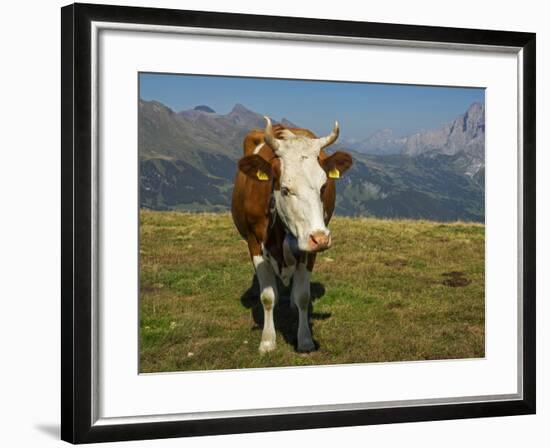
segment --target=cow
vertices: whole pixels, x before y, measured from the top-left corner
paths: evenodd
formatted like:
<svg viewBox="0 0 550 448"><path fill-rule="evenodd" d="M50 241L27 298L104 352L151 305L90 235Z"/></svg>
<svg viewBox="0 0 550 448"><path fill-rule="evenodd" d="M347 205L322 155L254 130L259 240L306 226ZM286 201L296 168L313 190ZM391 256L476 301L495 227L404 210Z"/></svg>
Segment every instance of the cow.
<svg viewBox="0 0 550 448"><path fill-rule="evenodd" d="M297 352L309 352L315 350L308 319L308 311L310 300L310 279L317 253L331 247L331 233L327 227L335 208L335 180L344 174L352 164L352 158L347 152L337 151L328 157L324 149L334 143L339 134L338 121L329 135L318 139L311 130L274 125L268 117L264 117L266 121L265 130L258 129L250 131L243 141L244 155L239 161L232 197L232 217L237 230L246 242L260 287L260 298L264 313L264 325L259 349L260 353L272 352L276 347L276 335L273 318L274 308L277 302L277 276L286 287L292 282L290 301L298 310Z"/></svg>

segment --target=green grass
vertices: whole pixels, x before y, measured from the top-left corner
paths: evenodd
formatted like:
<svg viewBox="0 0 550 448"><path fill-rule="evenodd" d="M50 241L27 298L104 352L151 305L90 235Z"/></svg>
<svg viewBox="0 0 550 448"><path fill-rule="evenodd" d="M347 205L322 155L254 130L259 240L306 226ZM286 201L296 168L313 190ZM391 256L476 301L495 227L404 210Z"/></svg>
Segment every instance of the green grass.
<svg viewBox="0 0 550 448"><path fill-rule="evenodd" d="M335 217L330 226L333 236L333 247L318 256L312 279L313 304L310 315L313 337L319 348L311 354L300 354L295 351L297 314L288 307L288 291L280 288L281 299L276 308L277 350L264 356L258 353L263 315L246 245L240 238L228 214L187 213L141 211L140 220L140 372L154 372L399 361L484 357L484 226L479 224Z"/></svg>

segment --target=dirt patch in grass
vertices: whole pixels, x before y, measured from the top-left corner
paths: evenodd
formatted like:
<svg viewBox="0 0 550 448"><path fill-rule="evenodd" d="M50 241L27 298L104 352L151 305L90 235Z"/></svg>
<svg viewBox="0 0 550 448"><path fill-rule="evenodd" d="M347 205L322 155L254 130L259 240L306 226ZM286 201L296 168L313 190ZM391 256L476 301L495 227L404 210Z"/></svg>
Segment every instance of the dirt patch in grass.
<svg viewBox="0 0 550 448"><path fill-rule="evenodd" d="M386 266L398 268L402 268L408 265L408 261L406 259L402 258L394 258L396 259L386 260L384 263Z"/></svg>
<svg viewBox="0 0 550 448"><path fill-rule="evenodd" d="M456 271L447 272L441 275L445 277L442 282L445 286L454 287L464 287L470 284L471 280L465 277L465 274L462 272Z"/></svg>
<svg viewBox="0 0 550 448"><path fill-rule="evenodd" d="M405 306L405 304L403 302L399 301L392 301L387 304L387 307L390 309L397 309L404 308Z"/></svg>

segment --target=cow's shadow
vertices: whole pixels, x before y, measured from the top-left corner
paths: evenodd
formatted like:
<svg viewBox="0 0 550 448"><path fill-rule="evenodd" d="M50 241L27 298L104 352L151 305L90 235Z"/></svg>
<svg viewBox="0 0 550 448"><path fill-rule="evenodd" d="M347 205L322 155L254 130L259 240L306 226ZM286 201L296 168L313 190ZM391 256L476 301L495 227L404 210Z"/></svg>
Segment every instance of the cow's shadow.
<svg viewBox="0 0 550 448"><path fill-rule="evenodd" d="M297 349L298 312L296 306L290 306L290 296L291 286L286 287L277 279L278 300L274 310L274 321L276 329L283 337L285 341ZM254 275L251 286L245 291L241 297L241 302L244 307L251 310L251 315L254 323L252 329L262 331L264 322L263 308L259 298L260 294L259 284L256 275ZM324 296L325 292L325 288L323 284L318 282L312 282L310 286L311 298L308 314L313 337L313 341L317 351L321 346L315 339L314 328L314 320L324 320L331 317L331 313L313 312L312 303Z"/></svg>

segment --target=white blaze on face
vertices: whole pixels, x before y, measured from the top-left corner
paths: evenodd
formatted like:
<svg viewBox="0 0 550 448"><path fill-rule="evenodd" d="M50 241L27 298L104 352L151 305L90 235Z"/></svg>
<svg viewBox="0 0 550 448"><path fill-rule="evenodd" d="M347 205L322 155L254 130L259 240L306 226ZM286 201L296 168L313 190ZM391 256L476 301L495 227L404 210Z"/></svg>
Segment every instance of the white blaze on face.
<svg viewBox="0 0 550 448"><path fill-rule="evenodd" d="M274 192L277 210L279 215L289 230L297 239L299 249L303 251L310 251L309 241L310 235L320 232L329 237L330 233L324 222L324 208L321 199L321 189L327 180L327 175L319 163L318 158L321 147L319 140L300 136L287 135L286 139L279 140L279 147L276 152L280 159L280 190Z"/></svg>

